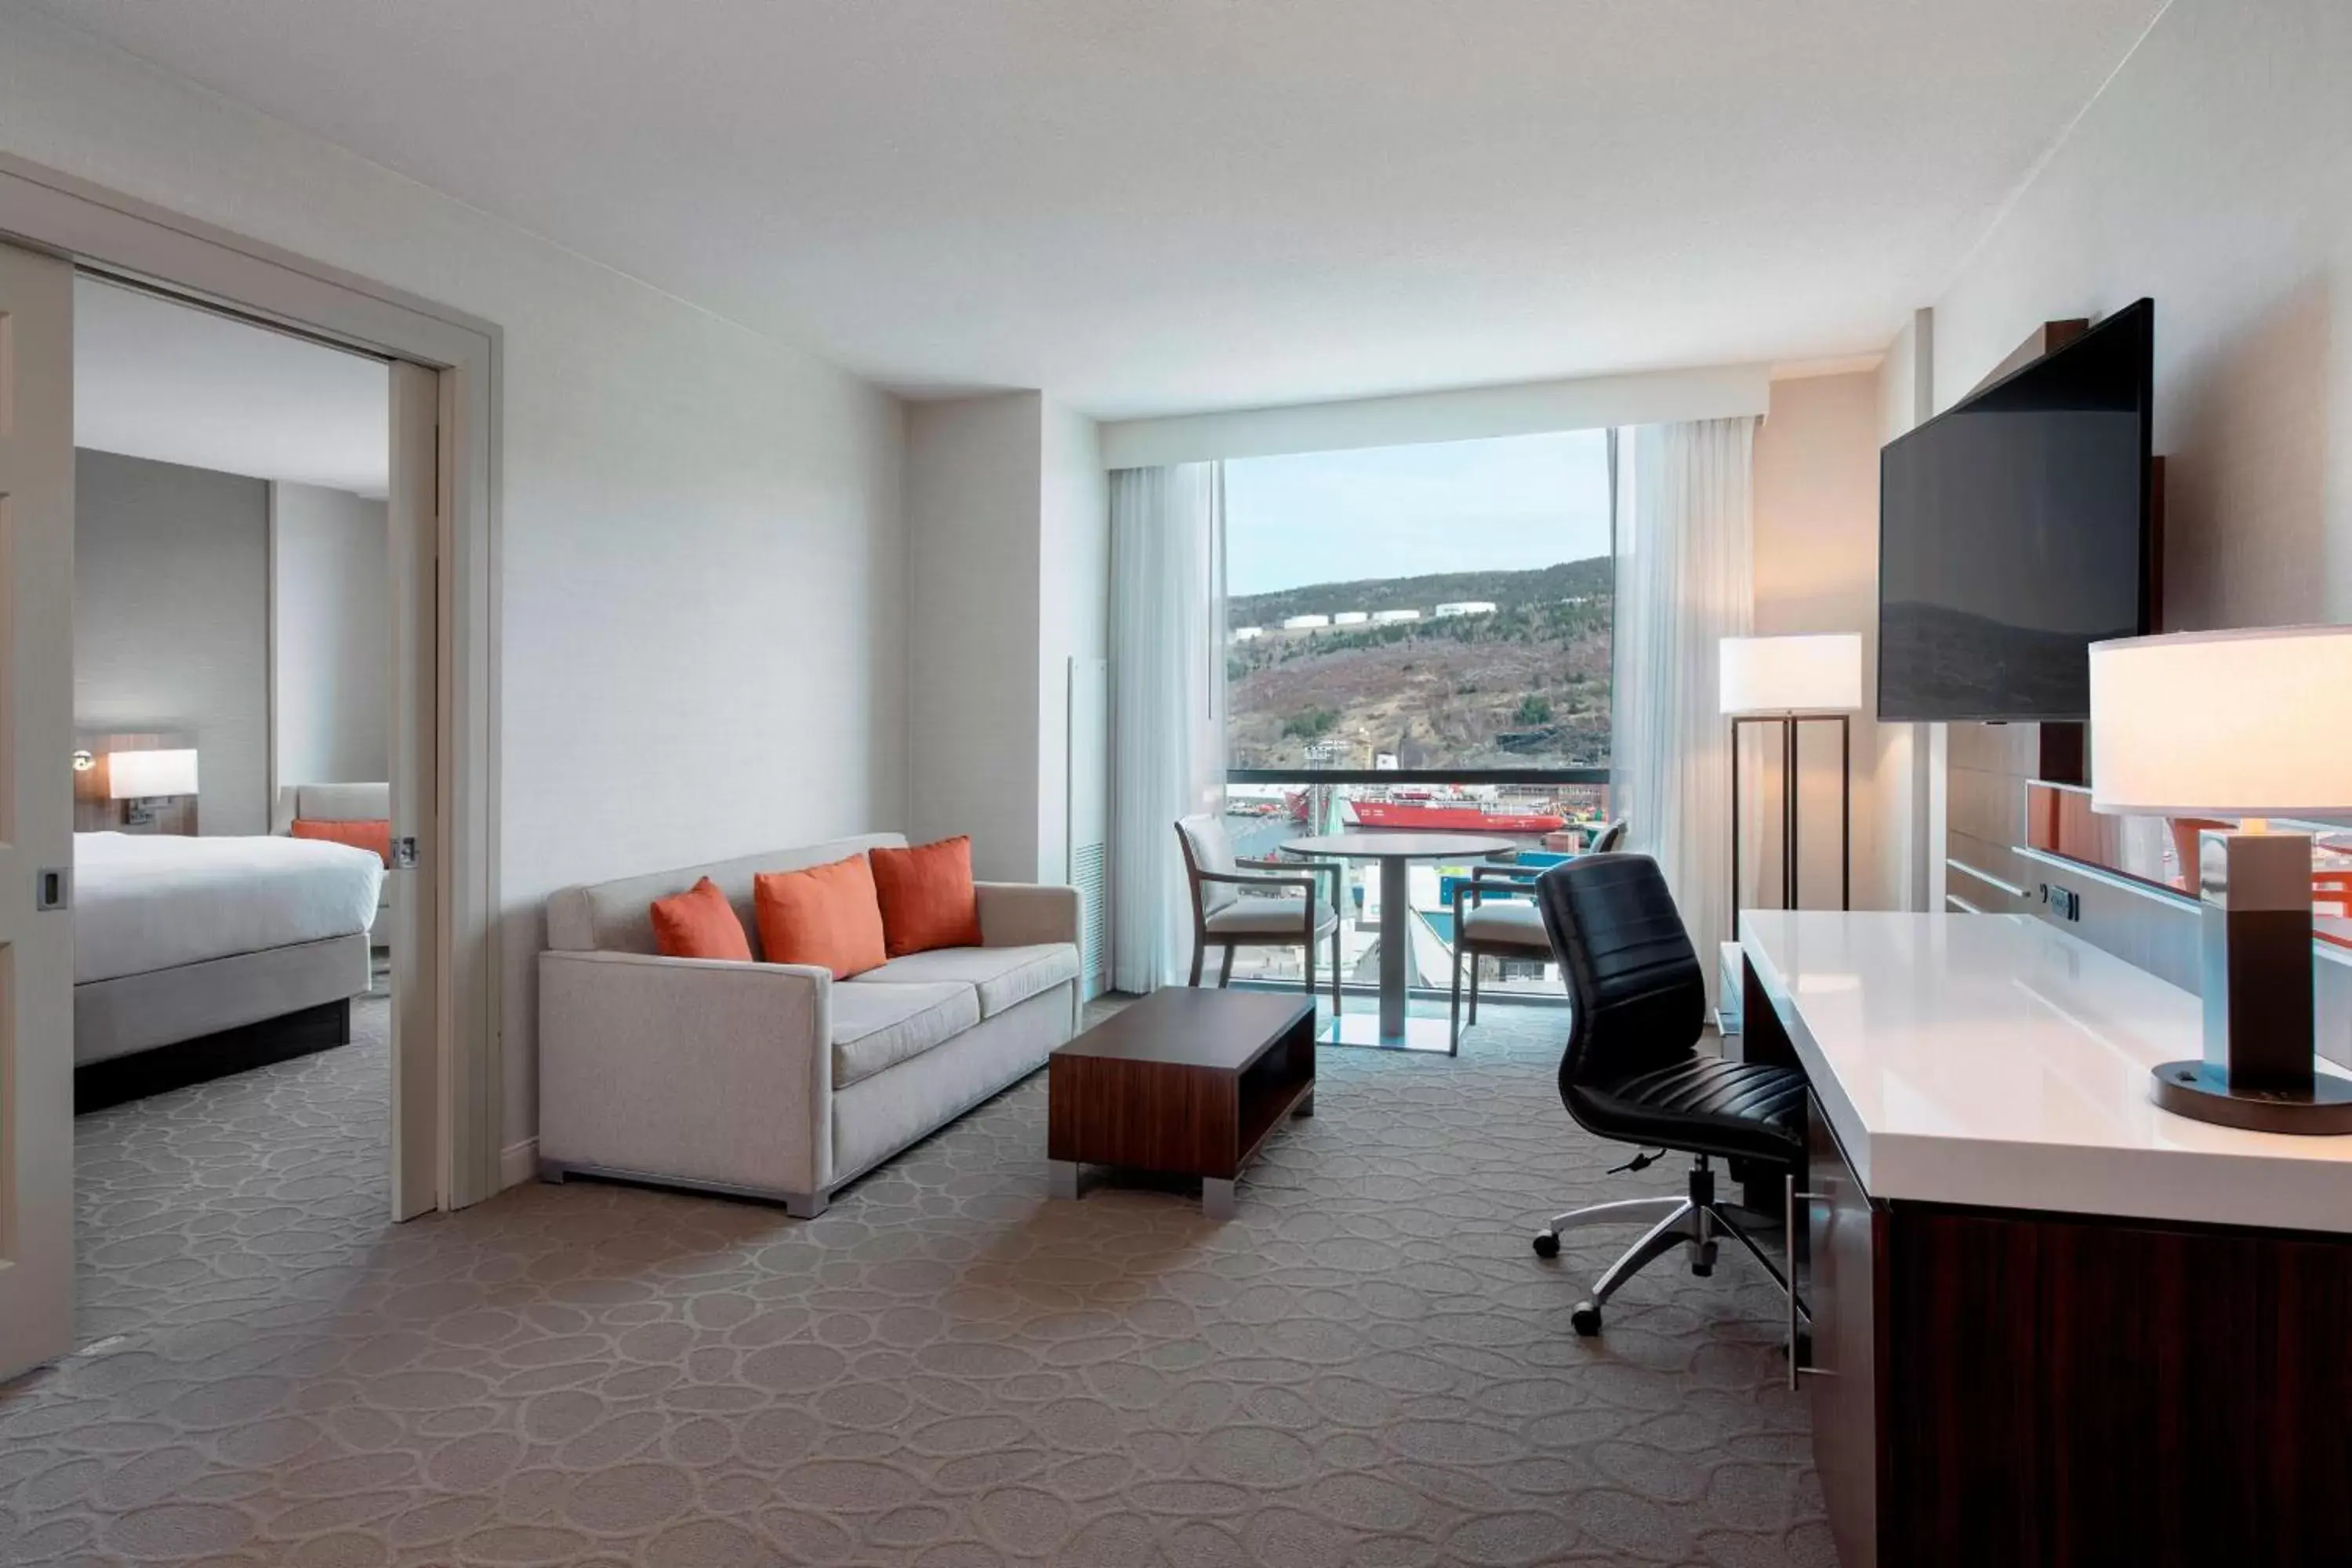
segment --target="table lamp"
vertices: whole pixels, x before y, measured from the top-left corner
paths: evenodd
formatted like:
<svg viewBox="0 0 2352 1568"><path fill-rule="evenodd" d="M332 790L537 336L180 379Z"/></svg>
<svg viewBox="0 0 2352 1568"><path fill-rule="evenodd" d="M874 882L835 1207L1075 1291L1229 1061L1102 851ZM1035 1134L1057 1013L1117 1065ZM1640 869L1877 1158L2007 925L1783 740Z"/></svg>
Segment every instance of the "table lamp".
<svg viewBox="0 0 2352 1568"><path fill-rule="evenodd" d="M2183 1117L2251 1130L2315 1134L2352 1133L2352 1081L2314 1071L2313 842L2309 833L2272 830L2272 815L2329 815L2352 811L2352 728L2342 722L2345 693L2352 690L2352 626L2304 626L2155 636L2095 643L2090 649L2092 808L2098 813L2238 817L2237 829L2200 832L2195 872L2200 914L2203 1058L2156 1067L2156 1103Z"/></svg>
<svg viewBox="0 0 2352 1568"><path fill-rule="evenodd" d="M1810 721L1836 721L1841 730L1842 876L1840 909L1851 908L1851 713L1862 707L1863 658L1859 633L1723 637L1718 644L1718 710L1731 718L1732 818L1731 917L1736 939L1739 900L1739 731L1746 723L1776 723L1780 726L1782 758L1782 908L1794 909L1798 901L1798 725Z"/></svg>

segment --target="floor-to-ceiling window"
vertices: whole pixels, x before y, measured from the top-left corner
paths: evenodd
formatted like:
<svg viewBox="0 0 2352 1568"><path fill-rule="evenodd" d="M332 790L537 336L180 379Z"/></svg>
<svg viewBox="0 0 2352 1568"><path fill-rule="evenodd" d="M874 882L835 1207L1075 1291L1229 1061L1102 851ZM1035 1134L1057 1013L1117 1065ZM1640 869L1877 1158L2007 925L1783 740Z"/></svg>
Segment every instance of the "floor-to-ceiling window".
<svg viewBox="0 0 2352 1568"><path fill-rule="evenodd" d="M1241 854L1271 855L1290 837L1347 828L1468 830L1513 839L1529 862L1576 849L1608 815L1613 569L1611 433L1593 430L1226 461L1228 820ZM1453 884L1465 868L1422 861L1412 868L1410 974L1419 988L1442 988L1449 978ZM1370 986L1378 966L1377 877L1352 867L1344 890L1344 962L1350 983ZM1558 977L1549 964L1488 961L1482 971L1486 986L1556 996ZM1297 979L1301 960L1297 949L1244 951L1235 978Z"/></svg>

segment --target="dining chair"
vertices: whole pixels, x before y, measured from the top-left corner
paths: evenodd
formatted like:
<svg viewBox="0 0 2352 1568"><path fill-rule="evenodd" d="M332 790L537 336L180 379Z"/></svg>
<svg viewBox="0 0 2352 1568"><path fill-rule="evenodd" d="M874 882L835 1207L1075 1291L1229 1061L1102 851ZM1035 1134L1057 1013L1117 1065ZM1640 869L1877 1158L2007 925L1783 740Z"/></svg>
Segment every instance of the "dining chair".
<svg viewBox="0 0 2352 1568"><path fill-rule="evenodd" d="M1328 934L1330 944L1331 1002L1334 1017L1340 1012L1342 982L1340 908L1342 868L1335 862L1236 858L1223 821L1214 815L1203 813L1186 816L1175 825L1186 868L1194 920L1194 947L1188 984L1200 984L1207 949L1213 944L1224 949L1217 985L1223 989L1230 983L1234 950L1239 947L1302 947L1304 953L1304 988L1311 997L1317 990L1316 944ZM1282 896L1292 889L1304 889L1304 899ZM1318 896L1319 886L1328 877L1328 893Z"/></svg>
<svg viewBox="0 0 2352 1568"><path fill-rule="evenodd" d="M1469 972L1469 1026L1476 1024L1479 984L1477 961L1481 956L1542 963L1553 958L1551 943L1531 896L1539 868L1489 862L1474 867L1469 877L1455 882L1453 894L1453 968L1448 1055L1457 1055L1463 1019L1464 967L1466 955ZM1627 833L1628 822L1621 816L1606 825L1580 854L1608 853L1620 849Z"/></svg>

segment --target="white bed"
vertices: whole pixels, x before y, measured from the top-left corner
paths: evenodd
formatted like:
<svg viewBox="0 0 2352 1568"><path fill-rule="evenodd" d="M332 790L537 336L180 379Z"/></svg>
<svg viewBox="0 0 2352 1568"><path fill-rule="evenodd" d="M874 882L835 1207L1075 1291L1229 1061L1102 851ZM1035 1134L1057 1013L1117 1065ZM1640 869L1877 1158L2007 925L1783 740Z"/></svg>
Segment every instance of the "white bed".
<svg viewBox="0 0 2352 1568"><path fill-rule="evenodd" d="M104 832L76 835L74 907L77 985L75 1059L78 1068L300 1014L315 1049L339 1006L348 1037L348 999L370 987L369 937L385 871L377 855L337 843L278 837L204 837Z"/></svg>

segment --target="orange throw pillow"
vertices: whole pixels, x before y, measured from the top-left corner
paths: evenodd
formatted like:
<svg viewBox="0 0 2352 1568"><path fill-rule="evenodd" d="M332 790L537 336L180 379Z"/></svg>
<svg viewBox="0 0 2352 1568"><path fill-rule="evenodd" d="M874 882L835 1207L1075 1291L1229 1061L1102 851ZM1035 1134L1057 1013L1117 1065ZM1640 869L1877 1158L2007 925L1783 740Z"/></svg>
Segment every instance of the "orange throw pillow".
<svg viewBox="0 0 2352 1568"><path fill-rule="evenodd" d="M687 892L654 901L649 910L660 954L668 957L749 962L753 958L745 931L724 892L707 875Z"/></svg>
<svg viewBox="0 0 2352 1568"><path fill-rule="evenodd" d="M982 945L968 835L904 849L876 847L870 855L888 954L895 957L933 949Z"/></svg>
<svg viewBox="0 0 2352 1568"><path fill-rule="evenodd" d="M390 825L389 820L320 820L297 818L291 823L290 833L293 837L334 842L376 853L387 867L392 863Z"/></svg>
<svg viewBox="0 0 2352 1568"><path fill-rule="evenodd" d="M841 860L794 871L757 874L754 879L755 914L766 963L822 965L841 980L883 964L887 959L874 875L864 855L853 855Z"/></svg>

